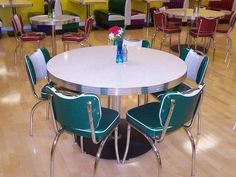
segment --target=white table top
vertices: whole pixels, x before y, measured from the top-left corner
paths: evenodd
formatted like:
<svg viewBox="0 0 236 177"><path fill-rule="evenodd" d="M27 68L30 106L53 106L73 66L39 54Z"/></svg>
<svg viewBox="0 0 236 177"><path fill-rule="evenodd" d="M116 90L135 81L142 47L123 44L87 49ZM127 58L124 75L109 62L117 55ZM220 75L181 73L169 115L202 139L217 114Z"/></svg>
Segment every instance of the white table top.
<svg viewBox="0 0 236 177"><path fill-rule="evenodd" d="M186 77L187 66L182 60L175 56L166 52L152 49L132 47L128 47L128 62L121 64L117 64L115 60L116 56L116 46L97 46L95 47L81 48L68 51L55 56L47 64L47 69L49 73L49 78L60 86L66 87L66 88L79 91L86 93L93 93L101 95L127 95L151 93L168 89L180 84Z"/></svg>
<svg viewBox="0 0 236 177"><path fill-rule="evenodd" d="M174 9L168 9L165 11L169 16L173 16L181 18L186 18L191 19L195 18L193 13L193 9L176 8L172 8ZM219 11L203 9L200 8L198 13L197 16L208 17L215 17L213 18L219 17L223 17L225 14L223 12Z"/></svg>
<svg viewBox="0 0 236 177"><path fill-rule="evenodd" d="M83 5L94 4L99 4L108 3L108 0L70 0L71 2L78 3Z"/></svg>
<svg viewBox="0 0 236 177"><path fill-rule="evenodd" d="M30 16L30 20L31 24L38 25L51 25L49 26L56 25L61 25L69 23L72 23L76 21L77 16L69 15L61 15L57 16L54 18L49 18L48 15L40 15L31 17Z"/></svg>
<svg viewBox="0 0 236 177"><path fill-rule="evenodd" d="M11 8L22 7L26 7L33 6L33 3L27 0L1 0L0 3L0 8Z"/></svg>

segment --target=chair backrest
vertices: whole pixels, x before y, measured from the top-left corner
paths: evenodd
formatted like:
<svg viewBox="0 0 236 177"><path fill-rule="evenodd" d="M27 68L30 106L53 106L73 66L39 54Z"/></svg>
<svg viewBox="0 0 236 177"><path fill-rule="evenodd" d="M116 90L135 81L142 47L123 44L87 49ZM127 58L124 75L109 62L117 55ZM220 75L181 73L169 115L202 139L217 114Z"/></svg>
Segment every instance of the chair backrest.
<svg viewBox="0 0 236 177"><path fill-rule="evenodd" d="M85 36L87 36L88 37L92 29L93 22L93 18L91 17L89 17L86 19L84 32Z"/></svg>
<svg viewBox="0 0 236 177"><path fill-rule="evenodd" d="M232 31L234 27L236 20L236 11L232 12L232 13L229 23L229 30Z"/></svg>
<svg viewBox="0 0 236 177"><path fill-rule="evenodd" d="M184 4L184 2L187 0L171 0L168 2L164 2L163 5L164 6L168 8L183 8Z"/></svg>
<svg viewBox="0 0 236 177"><path fill-rule="evenodd" d="M168 118L169 111L173 102L174 102L174 108L168 125L167 132L175 130L184 126L187 122L191 121L192 122L199 105L202 92L203 92L204 85L199 85L198 88L192 90L185 93L173 92L167 93L164 97L161 102L161 105L159 113L159 117L161 125L164 126Z"/></svg>
<svg viewBox="0 0 236 177"><path fill-rule="evenodd" d="M39 80L47 78L47 70L46 65L50 58L50 55L47 49L45 48L39 48L41 49L36 49L38 50L29 55L26 55L25 60L26 69L31 85L34 86L37 82Z"/></svg>
<svg viewBox="0 0 236 177"><path fill-rule="evenodd" d="M167 17L165 13L163 12L158 12L154 11L154 27L159 30L164 31L164 30L166 27L167 21Z"/></svg>
<svg viewBox="0 0 236 177"><path fill-rule="evenodd" d="M109 0L108 3L108 10L110 13L114 13L119 14L125 16L125 10L126 0Z"/></svg>
<svg viewBox="0 0 236 177"><path fill-rule="evenodd" d="M205 33L209 34L214 35L214 33L215 33L218 22L218 18L207 18L203 17L199 16L201 17L197 17L196 22L196 26L198 29L198 33Z"/></svg>
<svg viewBox="0 0 236 177"><path fill-rule="evenodd" d="M142 47L146 48L150 48L150 42L147 40L142 40L128 39L123 39L123 45L132 46ZM117 40L115 40L114 43L114 45L117 45Z"/></svg>
<svg viewBox="0 0 236 177"><path fill-rule="evenodd" d="M53 88L48 87L48 92L52 95L51 100L52 111L53 113L54 118L62 127L64 129L71 132L78 130L82 130L88 132L90 131L90 124L88 112L88 104L91 104L92 108L92 114L94 127L96 128L99 124L101 117L102 113L101 112L101 105L99 97L93 94L70 95L65 95L61 93L54 88L52 87Z"/></svg>
<svg viewBox="0 0 236 177"><path fill-rule="evenodd" d="M21 15L19 14L14 14L11 18L12 25L14 32L15 36L21 36L24 32L23 27L24 27Z"/></svg>
<svg viewBox="0 0 236 177"><path fill-rule="evenodd" d="M223 0L219 1L209 1L208 7L219 10L227 10L232 11L233 9L234 11L233 6L235 0Z"/></svg>
<svg viewBox="0 0 236 177"><path fill-rule="evenodd" d="M186 62L187 66L187 78L197 83L198 84L202 84L208 67L209 59L207 55L203 55L194 51L193 50L193 49L186 48L181 51L180 56L181 59Z"/></svg>

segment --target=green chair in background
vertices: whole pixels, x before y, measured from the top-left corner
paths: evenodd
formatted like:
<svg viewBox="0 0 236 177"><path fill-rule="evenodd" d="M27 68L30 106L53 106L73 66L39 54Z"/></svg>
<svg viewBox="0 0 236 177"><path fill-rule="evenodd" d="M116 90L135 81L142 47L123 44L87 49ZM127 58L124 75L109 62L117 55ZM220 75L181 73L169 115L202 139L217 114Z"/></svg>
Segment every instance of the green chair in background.
<svg viewBox="0 0 236 177"><path fill-rule="evenodd" d="M209 59L207 55L205 55L198 51L194 51L193 49L186 48L182 50L180 54L180 58L187 64L187 78L197 84L197 85L202 84L203 84L204 78L208 67ZM191 88L192 87L185 83L181 83L181 84L177 86L170 90L163 92L152 93L153 96L160 100L170 91L175 91L182 92L191 89ZM199 111L198 113L198 134L200 134L201 124L201 116Z"/></svg>
<svg viewBox="0 0 236 177"><path fill-rule="evenodd" d="M205 85L199 85L197 88L188 90L182 93L178 92L170 92L166 94L160 102L154 102L143 105L129 110L127 113L126 119L128 123L127 134L127 140L125 153L122 162L124 163L128 154L130 138L131 127L135 128L138 131L145 136L145 137L149 142L156 156L158 163L158 177L161 173L161 157L158 149L156 145L157 143L161 143L164 139L166 134L169 134L183 127L191 142L192 150L192 154L191 177L195 176L195 167L196 149L194 139L190 131L191 126L193 125L194 119L199 107L204 86Z"/></svg>
<svg viewBox="0 0 236 177"><path fill-rule="evenodd" d="M46 86L53 86L51 85L53 84L48 82L48 77L46 65L50 58L50 55L47 49L45 48L41 48L36 51L28 55L26 55L25 60L26 69L29 80L32 90L33 94L38 101L32 108L30 114L30 136L34 135L33 134L33 118L35 110L38 106L46 101L49 101L48 95L46 90ZM45 85L41 88L40 93L38 93L36 88L35 87L40 80L45 80ZM49 116L49 109L48 107L47 114L47 119Z"/></svg>
<svg viewBox="0 0 236 177"><path fill-rule="evenodd" d="M67 95L63 94L59 91L54 88L48 87L48 91L51 96L51 107L53 114L54 124L58 130L54 139L51 149L50 172L50 177L54 177L54 158L56 146L61 134L65 131L80 136L92 139L93 143L97 144L100 143L99 148L96 155L94 167L94 174L95 176L97 167L103 147L107 139L111 133L115 131L115 148L116 152L117 162L120 163L119 159L118 146L118 126L120 119L119 113L117 111L110 109L101 107L100 98L93 94ZM60 124L60 128L58 128L58 124Z"/></svg>

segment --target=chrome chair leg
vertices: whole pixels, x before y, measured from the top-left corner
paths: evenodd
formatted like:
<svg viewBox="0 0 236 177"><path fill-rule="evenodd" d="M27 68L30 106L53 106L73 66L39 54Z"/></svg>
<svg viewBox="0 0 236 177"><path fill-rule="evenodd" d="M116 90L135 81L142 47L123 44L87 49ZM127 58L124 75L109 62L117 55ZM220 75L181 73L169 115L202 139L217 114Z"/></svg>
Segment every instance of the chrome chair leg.
<svg viewBox="0 0 236 177"><path fill-rule="evenodd" d="M108 136L102 141L101 142L99 148L96 155L94 166L94 177L96 176L96 174L98 163L99 162L101 153L105 143L107 141L108 137Z"/></svg>
<svg viewBox="0 0 236 177"><path fill-rule="evenodd" d="M192 135L190 131L185 127L184 129L186 132L190 140L192 148L192 157L191 172L191 177L195 177L195 166L196 152L196 147L193 136Z"/></svg>
<svg viewBox="0 0 236 177"><path fill-rule="evenodd" d="M64 52L67 51L66 48L66 42L65 41L63 42Z"/></svg>
<svg viewBox="0 0 236 177"><path fill-rule="evenodd" d="M45 101L41 100L39 101L35 104L31 110L30 115L30 136L33 136L33 118L35 110L40 104L44 102Z"/></svg>
<svg viewBox="0 0 236 177"><path fill-rule="evenodd" d="M117 161L118 164L120 164L120 160L118 148L118 127L116 127L115 130L115 149Z"/></svg>
<svg viewBox="0 0 236 177"><path fill-rule="evenodd" d="M83 140L83 136L80 136L80 141L81 153L84 153L84 147Z"/></svg>
<svg viewBox="0 0 236 177"><path fill-rule="evenodd" d="M54 157L57 143L59 139L61 134L65 131L61 129L56 133L56 137L55 135L51 149L50 160L50 177L54 177Z"/></svg>
<svg viewBox="0 0 236 177"><path fill-rule="evenodd" d="M236 122L233 128L234 132L236 129Z"/></svg>
<svg viewBox="0 0 236 177"><path fill-rule="evenodd" d="M145 137L149 142L152 147L152 149L157 159L158 163L158 177L161 177L161 170L162 166L161 157L158 149L155 144L155 141L154 141L150 138L146 136Z"/></svg>
<svg viewBox="0 0 236 177"><path fill-rule="evenodd" d="M51 105L50 107L50 101L48 101L48 103L46 111L46 116L47 114L46 119L49 120L50 113L50 109Z"/></svg>
<svg viewBox="0 0 236 177"><path fill-rule="evenodd" d="M198 118L197 131L197 135L200 135L201 133L201 129L202 125L201 120L201 114L200 109L197 114Z"/></svg>
<svg viewBox="0 0 236 177"><path fill-rule="evenodd" d="M155 39L157 34L156 30L152 38L151 43L151 48L153 48L153 44L155 43Z"/></svg>
<svg viewBox="0 0 236 177"><path fill-rule="evenodd" d="M130 143L130 139L131 127L129 123L127 129L127 134L126 147L122 162L123 165L125 163L129 148Z"/></svg>

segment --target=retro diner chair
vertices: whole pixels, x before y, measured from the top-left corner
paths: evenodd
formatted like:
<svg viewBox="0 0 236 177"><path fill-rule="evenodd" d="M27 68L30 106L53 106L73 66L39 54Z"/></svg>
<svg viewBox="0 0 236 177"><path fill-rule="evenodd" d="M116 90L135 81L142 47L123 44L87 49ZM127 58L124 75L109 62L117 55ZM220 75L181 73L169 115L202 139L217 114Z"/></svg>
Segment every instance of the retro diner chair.
<svg viewBox="0 0 236 177"><path fill-rule="evenodd" d="M154 11L154 25L155 31L152 38L151 45L153 48L153 45L157 36L157 33L162 32L163 34L163 36L161 40L160 49L161 51L163 43L169 35L169 42L171 47L171 35L174 34L178 34L178 50L180 54L180 37L181 29L179 25L168 25L167 18L166 14L163 12L158 12Z"/></svg>
<svg viewBox="0 0 236 177"><path fill-rule="evenodd" d="M12 25L13 27L14 33L16 40L16 47L14 51L14 62L16 65L17 51L20 46L20 51L22 56L22 50L23 42L33 41L38 43L37 44L38 49L40 47L40 43L45 37L45 33L41 32L29 32L25 33L23 28L24 26L21 15L17 14L14 14L11 18Z"/></svg>
<svg viewBox="0 0 236 177"><path fill-rule="evenodd" d="M70 50L69 49L69 43L72 42L77 42L82 46L91 46L91 44L89 42L89 36L92 29L93 22L93 18L92 17L88 17L90 18L86 19L84 32L69 32L65 33L62 35L62 39L64 47L64 51Z"/></svg>
<svg viewBox="0 0 236 177"><path fill-rule="evenodd" d="M229 23L227 26L223 25L218 25L216 31L216 33L219 33L226 34L227 45L226 52L225 63L226 61L227 67L228 67L230 63L232 56L232 32L235 24L236 18L236 11L232 13Z"/></svg>
<svg viewBox="0 0 236 177"><path fill-rule="evenodd" d="M205 55L198 51L194 51L193 49L186 48L182 50L180 54L180 59L182 59L187 65L187 79L190 80L197 85L203 84L204 82L204 78L208 67L209 61L209 59L207 55ZM159 100L162 100L165 95L170 91L183 92L188 90L191 89L191 86L186 83L181 83L181 84L177 86L170 90L162 92L153 93L151 94ZM201 128L201 115L200 110L199 108L198 117L198 134L200 134Z"/></svg>
<svg viewBox="0 0 236 177"><path fill-rule="evenodd" d="M48 82L48 77L47 72L46 65L50 58L50 56L48 50L45 48L39 48L41 49L36 49L38 50L32 53L33 54L26 55L25 60L25 64L27 73L32 90L34 96L38 101L32 108L30 114L30 118L29 120L30 126L29 132L30 136L33 136L33 119L34 113L37 107L43 103L47 101L49 101L48 95L46 90L46 86L53 86L51 85L53 84ZM46 83L45 84L41 89L39 93L37 91L36 86L40 80L45 80ZM49 107L48 105L47 114L47 119L49 116Z"/></svg>
<svg viewBox="0 0 236 177"><path fill-rule="evenodd" d="M148 140L157 159L158 163L158 176L160 176L162 163L160 153L158 147L155 145L164 141L165 136L183 127L190 140L192 148L192 150L191 177L195 176L195 166L196 150L196 146L192 134L190 130L195 118L195 115L198 109L203 91L204 85L200 85L196 88L183 92L173 92L167 93L161 101L162 102L154 102L142 105L131 109L127 111L126 119L128 123L127 134L127 140L125 153L122 162L124 163L128 154L130 138L131 127L135 129L141 133Z"/></svg>
<svg viewBox="0 0 236 177"><path fill-rule="evenodd" d="M51 96L51 107L53 114L54 121L54 125L60 125L60 128L57 127L58 130L55 137L51 148L50 169L50 177L54 177L54 159L56 146L59 139L62 133L66 131L73 134L91 139L93 143L97 144L100 143L96 156L94 166L94 176L95 176L98 164L103 147L107 140L107 139L112 132L115 132L115 148L116 152L117 162L120 163L119 159L118 148L118 126L120 119L119 113L117 111L110 109L101 107L101 103L99 97L93 94L84 94L68 96L61 93L54 88L48 87L48 90Z"/></svg>
<svg viewBox="0 0 236 177"><path fill-rule="evenodd" d="M213 49L213 60L214 62L215 54L215 35L218 22L218 18L213 18L197 17L196 20L196 27L192 27L189 31L189 35L188 46L190 45L192 37L194 40L194 49L197 50L197 39L200 38L205 40L202 46L204 49L204 53L208 53L211 43L212 41Z"/></svg>

